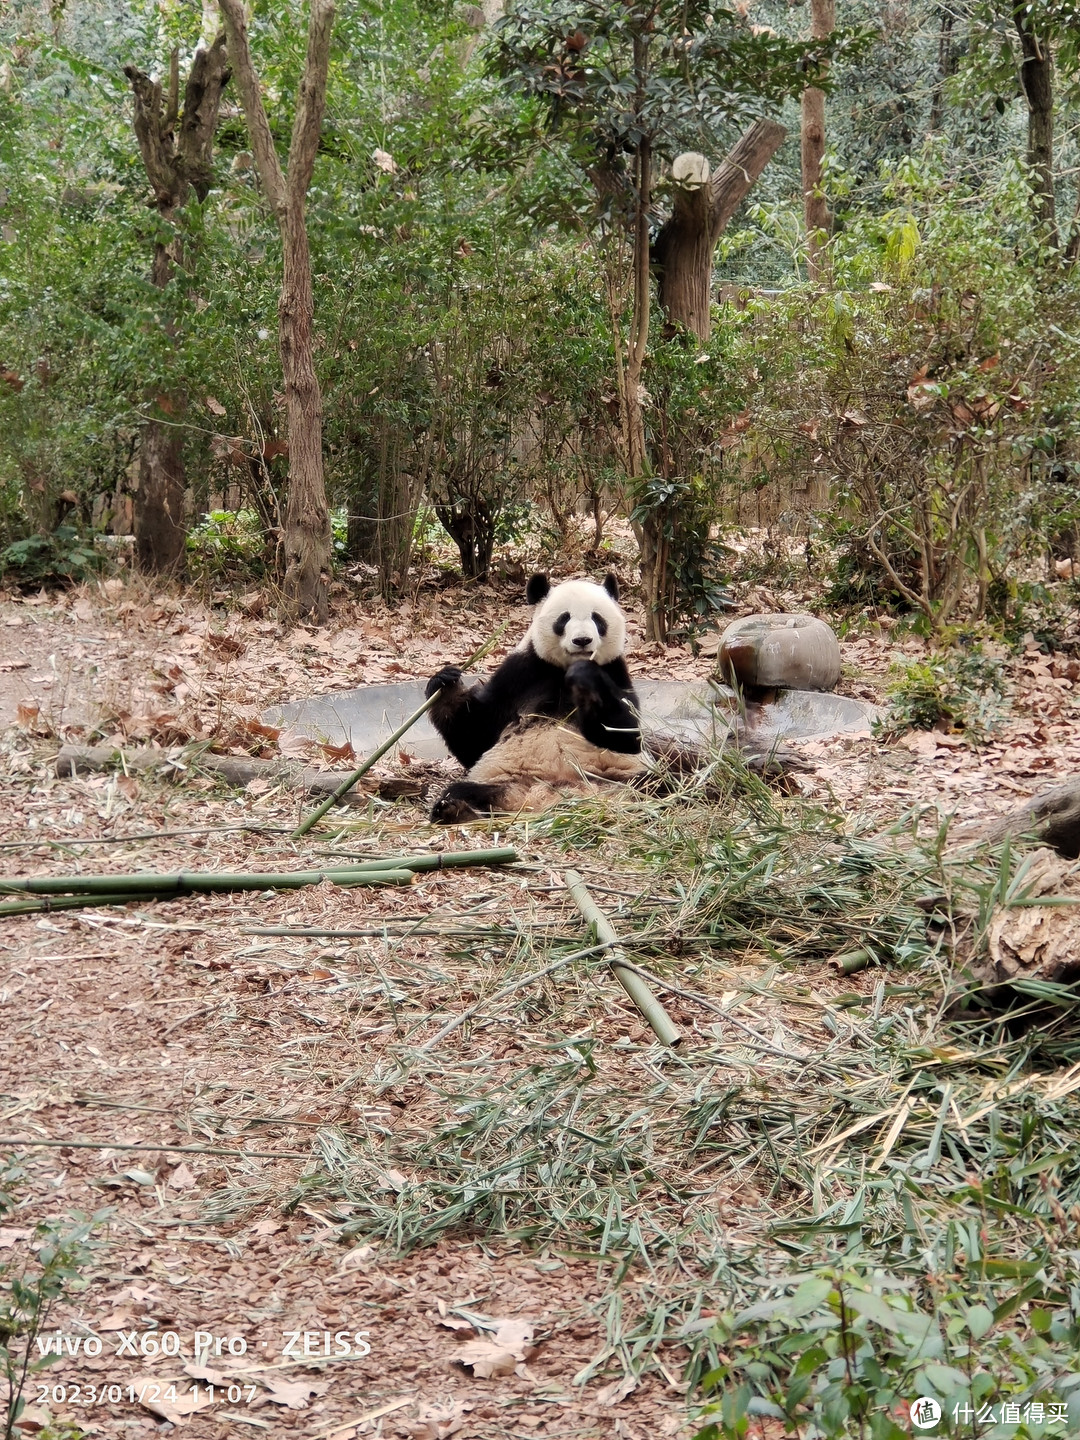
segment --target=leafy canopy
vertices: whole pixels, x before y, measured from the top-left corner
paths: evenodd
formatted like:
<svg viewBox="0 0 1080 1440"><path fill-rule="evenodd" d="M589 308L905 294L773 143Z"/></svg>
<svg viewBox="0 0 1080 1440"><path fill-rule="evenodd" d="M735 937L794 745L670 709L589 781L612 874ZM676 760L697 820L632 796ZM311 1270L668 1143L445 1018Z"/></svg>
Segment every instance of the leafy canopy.
<svg viewBox="0 0 1080 1440"><path fill-rule="evenodd" d="M734 11L711 6L704 0L654 0L643 3L603 0L554 0L547 4L521 4L498 24L489 63L517 91L543 99L551 128L575 128L595 148L614 156L637 152L645 141L657 155L670 158L689 145L709 142L732 125L772 107L811 84L826 85L825 67L830 59L862 42L855 32L838 29L828 41L793 41L750 23Z"/></svg>

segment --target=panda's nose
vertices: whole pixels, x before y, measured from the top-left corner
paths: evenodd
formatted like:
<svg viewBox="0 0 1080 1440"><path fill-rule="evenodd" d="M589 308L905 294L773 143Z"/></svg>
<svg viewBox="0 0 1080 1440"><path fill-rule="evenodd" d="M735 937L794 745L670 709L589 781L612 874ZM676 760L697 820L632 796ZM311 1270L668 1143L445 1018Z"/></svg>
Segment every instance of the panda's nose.
<svg viewBox="0 0 1080 1440"><path fill-rule="evenodd" d="M591 637L587 636L576 636L573 641L574 645L580 648L585 649L591 648L592 642Z"/></svg>

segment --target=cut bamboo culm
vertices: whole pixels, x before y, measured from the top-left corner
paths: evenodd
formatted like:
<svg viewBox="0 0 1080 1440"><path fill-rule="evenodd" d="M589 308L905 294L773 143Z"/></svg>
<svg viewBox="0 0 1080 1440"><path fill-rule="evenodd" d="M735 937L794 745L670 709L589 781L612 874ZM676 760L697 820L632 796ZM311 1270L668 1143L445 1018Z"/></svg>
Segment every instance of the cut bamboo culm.
<svg viewBox="0 0 1080 1440"><path fill-rule="evenodd" d="M343 850L328 850L317 852L325 857L339 859L348 858L361 862L357 868L406 868L414 872L436 871L461 866L483 866L509 864L514 863L518 858L517 852L511 847L485 850L438 852L423 856L400 856L383 859L369 860L360 853Z"/></svg>
<svg viewBox="0 0 1080 1440"><path fill-rule="evenodd" d="M170 874L143 872L129 874L90 876L50 876L0 881L0 893L39 896L114 894L188 894L300 888L327 880L339 885L362 884L410 884L413 877L413 869L401 864L396 866L377 865L340 867L284 873L245 872L182 872Z"/></svg>
<svg viewBox="0 0 1080 1440"><path fill-rule="evenodd" d="M646 1020L661 1043L675 1048L684 1038L648 984L641 976L619 962L625 958L616 933L606 915L596 904L586 887L582 876L577 871L569 870L565 873L565 882L569 893L586 919L594 928L597 942L610 947L608 963L617 980Z"/></svg>
<svg viewBox="0 0 1080 1440"><path fill-rule="evenodd" d="M250 872L182 872L170 874L143 872L115 875L47 876L0 880L0 893L14 896L11 902L0 905L0 918L58 909L127 904L143 900L163 900L198 894L297 889L327 880L339 886L409 885L417 872L429 872L455 866L508 864L518 860L517 852L511 848L368 859L362 864L284 873Z"/></svg>

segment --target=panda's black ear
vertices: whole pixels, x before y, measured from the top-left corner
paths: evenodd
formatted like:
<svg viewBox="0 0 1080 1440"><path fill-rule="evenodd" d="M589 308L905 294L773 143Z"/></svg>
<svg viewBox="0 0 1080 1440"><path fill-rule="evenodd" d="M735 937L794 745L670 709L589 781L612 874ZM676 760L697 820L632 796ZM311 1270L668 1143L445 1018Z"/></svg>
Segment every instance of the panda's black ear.
<svg viewBox="0 0 1080 1440"><path fill-rule="evenodd" d="M617 578L613 573L608 573L603 580L603 587L612 599L617 602L619 598L619 586Z"/></svg>
<svg viewBox="0 0 1080 1440"><path fill-rule="evenodd" d="M526 600L531 605L537 605L550 591L550 584L546 575L539 573L534 575L529 579L526 589Z"/></svg>

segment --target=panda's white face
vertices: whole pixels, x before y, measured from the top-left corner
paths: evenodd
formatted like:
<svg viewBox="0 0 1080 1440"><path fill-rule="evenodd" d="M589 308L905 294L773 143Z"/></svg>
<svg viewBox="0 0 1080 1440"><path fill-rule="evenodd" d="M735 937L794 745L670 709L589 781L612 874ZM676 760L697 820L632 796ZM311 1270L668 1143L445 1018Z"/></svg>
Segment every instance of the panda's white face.
<svg viewBox="0 0 1080 1440"><path fill-rule="evenodd" d="M545 576L534 576L527 590L527 598L536 605L528 636L537 654L548 663L567 668L577 660L590 659L601 665L607 664L624 654L626 635L625 617L617 602L618 586L613 576L608 577L603 585L582 581L568 581L549 589Z"/></svg>

